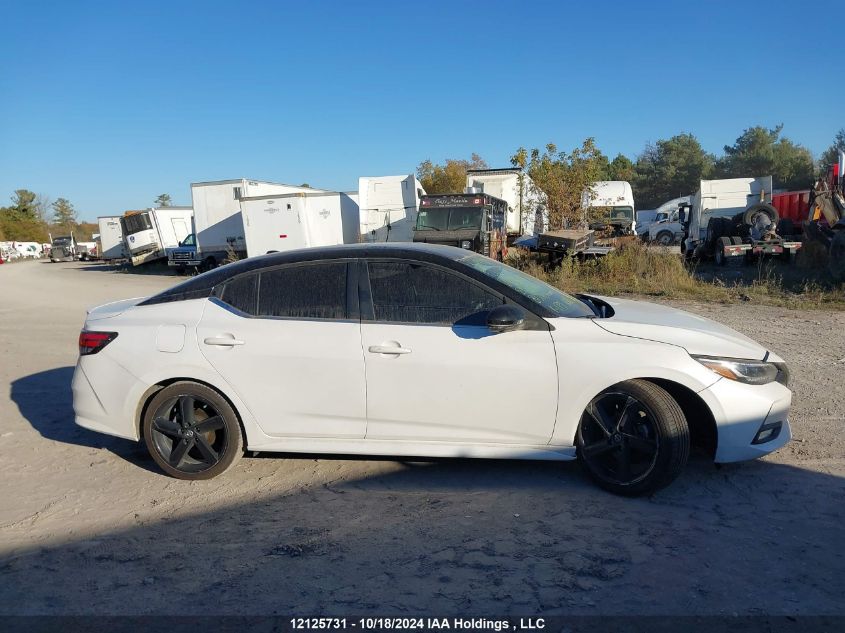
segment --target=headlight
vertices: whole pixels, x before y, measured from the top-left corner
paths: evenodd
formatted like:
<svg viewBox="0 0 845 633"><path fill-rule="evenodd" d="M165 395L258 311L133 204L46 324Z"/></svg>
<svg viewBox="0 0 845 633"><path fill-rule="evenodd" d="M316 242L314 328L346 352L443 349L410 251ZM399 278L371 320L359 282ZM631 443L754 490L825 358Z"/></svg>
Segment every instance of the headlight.
<svg viewBox="0 0 845 633"><path fill-rule="evenodd" d="M472 242L468 240L463 240L461 243L461 248L466 249L471 249L472 247Z"/></svg>
<svg viewBox="0 0 845 633"><path fill-rule="evenodd" d="M717 358L702 356L693 356L694 359L714 372L727 379L754 385L764 385L777 380L786 384L785 380L789 380L785 365L781 363L776 364L763 361L745 360L725 358ZM778 365L783 365L784 380L779 380L782 372Z"/></svg>

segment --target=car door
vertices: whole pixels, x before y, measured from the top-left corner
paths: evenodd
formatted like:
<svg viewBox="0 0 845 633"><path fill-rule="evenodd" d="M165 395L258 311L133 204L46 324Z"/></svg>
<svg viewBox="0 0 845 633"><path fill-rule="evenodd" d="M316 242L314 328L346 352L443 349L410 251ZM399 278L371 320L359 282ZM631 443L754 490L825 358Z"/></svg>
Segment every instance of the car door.
<svg viewBox="0 0 845 633"><path fill-rule="evenodd" d="M364 438L366 425L364 364L357 304L357 269L343 260L285 265L236 277L225 283L208 303L197 330L200 349L207 359L243 400L264 432L271 436ZM346 292L351 283L352 293Z"/></svg>
<svg viewBox="0 0 845 633"><path fill-rule="evenodd" d="M362 301L362 337L367 377L367 439L546 445L552 435L557 405L557 368L553 343L547 324L536 316L527 329L495 334L486 326L486 313L504 302L504 297L471 279L439 265L405 260L372 259L361 263Z"/></svg>

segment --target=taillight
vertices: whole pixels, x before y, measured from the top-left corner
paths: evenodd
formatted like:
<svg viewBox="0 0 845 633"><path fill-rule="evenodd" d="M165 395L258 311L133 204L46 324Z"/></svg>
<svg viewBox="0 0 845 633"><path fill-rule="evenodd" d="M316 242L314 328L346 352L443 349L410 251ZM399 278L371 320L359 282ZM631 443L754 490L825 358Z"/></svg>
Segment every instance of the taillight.
<svg viewBox="0 0 845 633"><path fill-rule="evenodd" d="M83 330L79 336L79 351L80 355L89 355L97 353L118 336L117 332L95 332Z"/></svg>

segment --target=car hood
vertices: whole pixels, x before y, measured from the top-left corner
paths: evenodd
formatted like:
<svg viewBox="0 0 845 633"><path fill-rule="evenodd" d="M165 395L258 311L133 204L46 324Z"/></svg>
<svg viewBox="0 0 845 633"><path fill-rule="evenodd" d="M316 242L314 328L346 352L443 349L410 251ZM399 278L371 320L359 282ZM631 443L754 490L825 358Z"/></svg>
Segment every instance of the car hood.
<svg viewBox="0 0 845 633"><path fill-rule="evenodd" d="M114 317L119 315L129 308L134 306L144 300L144 297L140 297L112 302L89 309L87 314L86 321L94 321Z"/></svg>
<svg viewBox="0 0 845 633"><path fill-rule="evenodd" d="M768 354L767 350L755 341L721 324L703 317L673 308L651 303L606 297L597 297L614 308L614 316L607 318L593 320L598 326L614 334L675 345L683 347L689 354L761 360Z"/></svg>

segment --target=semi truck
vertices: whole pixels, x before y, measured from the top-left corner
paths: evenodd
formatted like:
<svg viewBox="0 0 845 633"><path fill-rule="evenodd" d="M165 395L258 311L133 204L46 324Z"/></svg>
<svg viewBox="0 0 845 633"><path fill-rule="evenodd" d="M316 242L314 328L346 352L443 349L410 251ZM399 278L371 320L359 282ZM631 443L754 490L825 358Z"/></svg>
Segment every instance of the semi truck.
<svg viewBox="0 0 845 633"><path fill-rule="evenodd" d="M176 247L191 231L193 212L192 207L179 206L181 207L163 207L134 211L127 211L120 219L127 257L134 267L168 257L168 249Z"/></svg>
<svg viewBox="0 0 845 633"><path fill-rule="evenodd" d="M99 238L100 246L99 248L100 258L107 261L112 261L126 258L125 248L121 222L121 216L102 216L98 218Z"/></svg>
<svg viewBox="0 0 845 633"><path fill-rule="evenodd" d="M482 254L501 261L507 253L507 239L506 222L508 210L508 202L485 193L468 192L461 194L444 194L426 195L421 197L413 241L454 246Z"/></svg>
<svg viewBox="0 0 845 633"><path fill-rule="evenodd" d="M249 257L263 254L316 246L326 246L357 242L359 237L359 208L352 195L342 192L308 191L297 193L241 198L241 204L247 252Z"/></svg>
<svg viewBox="0 0 845 633"><path fill-rule="evenodd" d="M590 229L611 237L616 237L636 234L635 207L631 185L625 181L597 181L582 192L581 207Z"/></svg>
<svg viewBox="0 0 845 633"><path fill-rule="evenodd" d="M274 196L293 193L323 191L307 187L247 179L232 179L228 180L191 183L194 230L177 246L168 252L168 265L180 272L191 270L209 270L225 262L229 257L242 258L247 256L247 248L241 204L241 198L251 198L269 195Z"/></svg>
<svg viewBox="0 0 845 633"><path fill-rule="evenodd" d="M719 266L732 261L741 262L763 255L783 255L793 259L802 246L802 242L779 236L776 229L780 217L776 208L771 205L772 195L772 176L751 178L741 178L700 181L700 186L690 203L680 207L680 219L684 226L684 236L681 249L686 258L712 258Z"/></svg>
<svg viewBox="0 0 845 633"><path fill-rule="evenodd" d="M426 193L421 183L413 174L396 176L360 177L359 182L357 201L360 211L360 229L361 242L411 242L413 238L420 198Z"/></svg>
<svg viewBox="0 0 845 633"><path fill-rule="evenodd" d="M517 168L501 168L497 169L467 170L466 183L467 190L486 194L505 201L507 205L506 229L510 245L519 237L537 235L547 230L549 221L546 194L539 189L527 173Z"/></svg>

